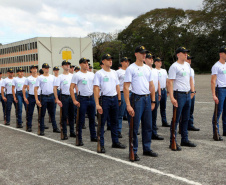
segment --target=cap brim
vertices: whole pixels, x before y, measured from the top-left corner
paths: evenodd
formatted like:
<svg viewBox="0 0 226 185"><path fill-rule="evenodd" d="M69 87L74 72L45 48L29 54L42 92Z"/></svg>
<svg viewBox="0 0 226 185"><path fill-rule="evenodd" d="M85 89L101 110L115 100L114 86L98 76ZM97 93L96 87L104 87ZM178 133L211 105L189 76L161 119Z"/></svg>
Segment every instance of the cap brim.
<svg viewBox="0 0 226 185"><path fill-rule="evenodd" d="M147 50L143 50L138 53L144 54L145 53L151 53Z"/></svg>

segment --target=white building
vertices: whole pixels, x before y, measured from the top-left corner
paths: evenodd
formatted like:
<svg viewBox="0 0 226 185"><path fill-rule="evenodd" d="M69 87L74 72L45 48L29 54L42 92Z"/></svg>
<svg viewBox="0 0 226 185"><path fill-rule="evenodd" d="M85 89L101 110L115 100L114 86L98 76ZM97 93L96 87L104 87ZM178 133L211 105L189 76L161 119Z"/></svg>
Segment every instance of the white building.
<svg viewBox="0 0 226 185"><path fill-rule="evenodd" d="M14 72L16 72L16 69L20 67L24 68L25 72L25 76L29 76L29 66L34 65L38 65L40 70L43 63L47 63L51 66L50 73L52 73L53 66L61 66L61 62L65 59L67 59L74 65L79 66L79 59L83 57L90 59L91 66L93 64L92 43L92 39L87 37L87 38L63 37L38 37L29 39L0 46L0 70L3 74L3 78L6 76L6 72L9 67L13 68ZM62 72L62 69L59 71Z"/></svg>

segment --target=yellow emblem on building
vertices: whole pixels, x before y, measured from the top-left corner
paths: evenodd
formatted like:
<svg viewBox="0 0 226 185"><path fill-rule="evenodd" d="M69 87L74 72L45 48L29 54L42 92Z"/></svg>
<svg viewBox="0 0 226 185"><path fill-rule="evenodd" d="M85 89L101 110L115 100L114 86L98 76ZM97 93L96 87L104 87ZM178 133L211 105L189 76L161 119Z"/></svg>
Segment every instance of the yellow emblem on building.
<svg viewBox="0 0 226 185"><path fill-rule="evenodd" d="M65 60L71 60L72 59L72 55L71 51L62 51L62 59Z"/></svg>

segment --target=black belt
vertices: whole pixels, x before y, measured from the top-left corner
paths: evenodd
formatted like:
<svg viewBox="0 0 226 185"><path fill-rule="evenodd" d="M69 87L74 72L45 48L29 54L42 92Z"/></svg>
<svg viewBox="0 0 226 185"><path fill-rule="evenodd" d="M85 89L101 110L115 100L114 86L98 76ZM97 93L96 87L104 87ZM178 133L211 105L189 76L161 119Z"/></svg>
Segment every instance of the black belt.
<svg viewBox="0 0 226 185"><path fill-rule="evenodd" d="M89 98L93 97L93 95L89 96L81 96L80 94L80 97L85 98Z"/></svg>
<svg viewBox="0 0 226 185"><path fill-rule="evenodd" d="M184 94L188 94L192 91L183 92L185 91L173 91L176 93Z"/></svg>
<svg viewBox="0 0 226 185"><path fill-rule="evenodd" d="M102 97L113 98L117 96L118 95L112 96L107 96L103 95Z"/></svg>
<svg viewBox="0 0 226 185"><path fill-rule="evenodd" d="M22 92L22 90L20 91L15 91L18 92Z"/></svg>
<svg viewBox="0 0 226 185"><path fill-rule="evenodd" d="M133 92L134 95L142 97L148 97L150 94L139 95L134 93Z"/></svg>
<svg viewBox="0 0 226 185"><path fill-rule="evenodd" d="M217 87L220 89L226 89L226 87Z"/></svg>
<svg viewBox="0 0 226 185"><path fill-rule="evenodd" d="M61 94L61 96L68 97L70 97L70 95Z"/></svg>
<svg viewBox="0 0 226 185"><path fill-rule="evenodd" d="M123 93L123 91L119 91L122 93ZM131 91L128 92L131 93Z"/></svg>
<svg viewBox="0 0 226 185"><path fill-rule="evenodd" d="M167 88L161 88L161 90L165 90Z"/></svg>
<svg viewBox="0 0 226 185"><path fill-rule="evenodd" d="M54 95L53 93L48 95L43 95L42 93L42 96L46 97L50 97Z"/></svg>
<svg viewBox="0 0 226 185"><path fill-rule="evenodd" d="M29 96L34 97L36 95L28 94ZM38 96L40 96L39 94Z"/></svg>

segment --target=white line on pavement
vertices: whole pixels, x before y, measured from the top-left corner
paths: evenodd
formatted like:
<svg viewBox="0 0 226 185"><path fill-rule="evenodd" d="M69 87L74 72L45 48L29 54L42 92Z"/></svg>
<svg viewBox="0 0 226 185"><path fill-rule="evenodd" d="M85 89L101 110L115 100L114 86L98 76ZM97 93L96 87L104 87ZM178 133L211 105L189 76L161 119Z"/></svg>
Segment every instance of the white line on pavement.
<svg viewBox="0 0 226 185"><path fill-rule="evenodd" d="M87 149L75 146L76 145L69 144L59 141L43 136L39 136L36 134L31 132L27 132L23 130L22 130L12 127L0 124L1 127L5 127L6 128L24 133L30 135L53 142L59 144L73 148L79 150L95 155L108 159L122 163L127 165L145 170L149 171L156 174L166 176L171 178L177 180L184 182L188 184L201 185L200 183L193 181L189 180L185 178L168 173L163 172L159 170L142 165L127 161L119 159L119 158L112 157L108 155L104 154L101 154Z"/></svg>

